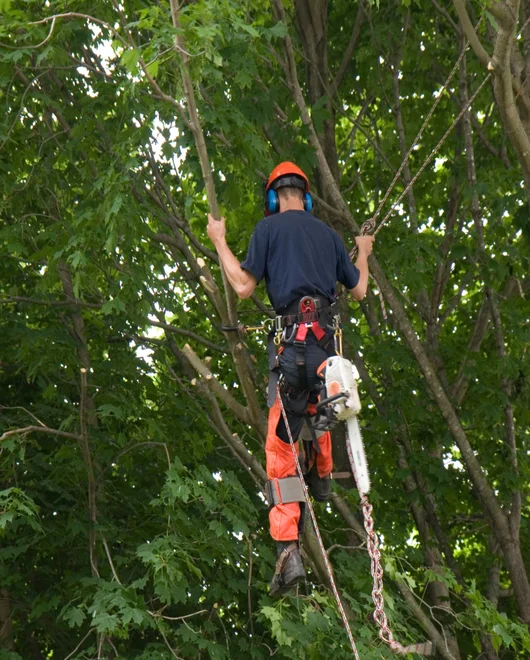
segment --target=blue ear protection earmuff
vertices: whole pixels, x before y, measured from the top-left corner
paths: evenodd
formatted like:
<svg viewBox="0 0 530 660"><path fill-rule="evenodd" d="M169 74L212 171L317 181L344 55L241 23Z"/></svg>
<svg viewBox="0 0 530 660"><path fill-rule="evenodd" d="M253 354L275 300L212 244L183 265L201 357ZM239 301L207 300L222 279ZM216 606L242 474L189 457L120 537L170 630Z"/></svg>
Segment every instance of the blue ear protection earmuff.
<svg viewBox="0 0 530 660"><path fill-rule="evenodd" d="M309 212L311 212L313 207L313 202L312 197L310 193L306 192L303 197L304 211Z"/></svg>
<svg viewBox="0 0 530 660"><path fill-rule="evenodd" d="M278 193L274 190L270 188L266 194L266 210L270 215L278 213L279 209L279 198Z"/></svg>

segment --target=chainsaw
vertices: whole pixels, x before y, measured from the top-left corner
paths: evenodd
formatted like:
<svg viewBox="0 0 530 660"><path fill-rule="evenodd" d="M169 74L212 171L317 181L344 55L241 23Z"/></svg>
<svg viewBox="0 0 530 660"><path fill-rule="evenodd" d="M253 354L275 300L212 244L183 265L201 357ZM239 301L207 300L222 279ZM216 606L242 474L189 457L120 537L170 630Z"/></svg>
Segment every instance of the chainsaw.
<svg viewBox="0 0 530 660"><path fill-rule="evenodd" d="M328 358L319 371L319 376L322 380L324 389L319 402L316 406L317 415L313 423L315 429L325 431L333 427L337 422L342 421L346 423L346 441L349 445L349 453L352 458L355 481L361 496L369 492L370 488L370 482L366 457L362 438L357 416L361 409L361 405L352 363L341 356L333 356Z"/></svg>

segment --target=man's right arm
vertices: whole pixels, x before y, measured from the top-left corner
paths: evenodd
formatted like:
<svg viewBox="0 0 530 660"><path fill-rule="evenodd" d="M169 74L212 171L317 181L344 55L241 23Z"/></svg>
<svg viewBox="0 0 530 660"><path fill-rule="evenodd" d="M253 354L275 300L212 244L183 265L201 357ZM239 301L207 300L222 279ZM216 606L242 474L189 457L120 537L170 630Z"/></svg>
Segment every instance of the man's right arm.
<svg viewBox="0 0 530 660"><path fill-rule="evenodd" d="M207 232L215 247L220 260L224 268L228 280L239 298L244 299L251 296L257 284L256 278L250 273L242 268L240 263L230 249L226 241L225 218L217 221L209 213L208 220Z"/></svg>
<svg viewBox="0 0 530 660"><path fill-rule="evenodd" d="M359 280L356 286L349 291L355 300L362 301L366 295L368 286L369 274L368 258L372 251L375 240L375 236L359 236L355 238L358 249L358 256L355 265L359 270L360 274Z"/></svg>

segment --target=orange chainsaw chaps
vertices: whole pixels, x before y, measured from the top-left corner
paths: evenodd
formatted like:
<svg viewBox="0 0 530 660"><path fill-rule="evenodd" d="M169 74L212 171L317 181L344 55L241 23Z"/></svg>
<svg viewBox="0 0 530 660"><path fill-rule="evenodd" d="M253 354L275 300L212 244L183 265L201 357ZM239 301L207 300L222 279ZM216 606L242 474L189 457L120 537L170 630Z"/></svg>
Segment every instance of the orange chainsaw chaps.
<svg viewBox="0 0 530 660"><path fill-rule="evenodd" d="M333 468L331 434L328 430L318 438L318 443L321 451L316 456L316 467L320 478L325 477L331 473Z"/></svg>
<svg viewBox="0 0 530 660"><path fill-rule="evenodd" d="M281 441L276 432L281 413L280 403L277 396L273 406L269 411L268 430L266 444L266 467L268 479L278 479L291 476L296 476L297 472L291 445ZM269 511L270 533L273 539L277 541L286 541L297 540L299 535L300 505L296 502L284 504L278 504ZM294 443L297 451L298 451L298 443Z"/></svg>
<svg viewBox="0 0 530 660"><path fill-rule="evenodd" d="M277 428L281 413L280 403L277 396L273 406L269 411L268 430L266 444L266 467L268 479L279 479L297 475L296 465L290 443L283 442L276 434ZM296 502L284 504L278 504L269 511L270 534L275 541L289 541L298 539L300 519L300 505ZM333 466L331 436L329 431L322 434L318 439L320 451L316 456L316 466L318 474L321 478L330 474ZM298 453L298 441L294 445ZM312 449L314 459L315 453Z"/></svg>

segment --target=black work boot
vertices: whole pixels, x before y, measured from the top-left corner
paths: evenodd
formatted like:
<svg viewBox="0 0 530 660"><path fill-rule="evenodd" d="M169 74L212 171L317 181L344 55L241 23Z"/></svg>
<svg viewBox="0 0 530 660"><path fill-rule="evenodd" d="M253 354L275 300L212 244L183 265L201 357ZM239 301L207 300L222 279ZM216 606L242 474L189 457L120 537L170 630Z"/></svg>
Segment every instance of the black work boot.
<svg viewBox="0 0 530 660"><path fill-rule="evenodd" d="M270 587L270 593L274 596L279 596L287 592L299 583L304 580L306 576L301 557L300 549L297 541L288 541L286 542L277 542L278 556L275 571Z"/></svg>
<svg viewBox="0 0 530 660"><path fill-rule="evenodd" d="M315 500L319 502L324 502L329 499L331 490L331 482L330 475L320 478L315 464L304 477L310 493Z"/></svg>

